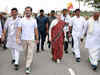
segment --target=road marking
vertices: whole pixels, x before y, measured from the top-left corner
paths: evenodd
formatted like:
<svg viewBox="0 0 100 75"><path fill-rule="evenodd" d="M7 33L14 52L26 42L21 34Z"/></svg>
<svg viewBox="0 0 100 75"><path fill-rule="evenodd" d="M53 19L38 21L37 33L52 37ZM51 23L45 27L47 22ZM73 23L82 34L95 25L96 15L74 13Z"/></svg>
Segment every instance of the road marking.
<svg viewBox="0 0 100 75"><path fill-rule="evenodd" d="M68 69L68 70L70 74L71 75L76 75L73 69L71 68Z"/></svg>

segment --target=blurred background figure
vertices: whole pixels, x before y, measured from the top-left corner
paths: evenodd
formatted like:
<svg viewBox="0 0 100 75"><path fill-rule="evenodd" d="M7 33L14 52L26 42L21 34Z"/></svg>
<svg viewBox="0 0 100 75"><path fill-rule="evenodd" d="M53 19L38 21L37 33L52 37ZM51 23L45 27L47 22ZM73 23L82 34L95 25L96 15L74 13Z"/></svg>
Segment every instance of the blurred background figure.
<svg viewBox="0 0 100 75"><path fill-rule="evenodd" d="M48 26L48 31L49 29L51 24L54 19L56 19L55 12L55 10L52 10L49 17L48 18L49 21ZM50 44L51 44L49 40L49 33L48 36L48 48L50 48Z"/></svg>
<svg viewBox="0 0 100 75"><path fill-rule="evenodd" d="M46 35L48 34L48 16L47 18L44 14L44 10L40 10L40 14L37 18L37 23L39 35L39 43L37 45L37 52L41 51L39 49L41 45L41 50L44 51L44 43L46 39Z"/></svg>

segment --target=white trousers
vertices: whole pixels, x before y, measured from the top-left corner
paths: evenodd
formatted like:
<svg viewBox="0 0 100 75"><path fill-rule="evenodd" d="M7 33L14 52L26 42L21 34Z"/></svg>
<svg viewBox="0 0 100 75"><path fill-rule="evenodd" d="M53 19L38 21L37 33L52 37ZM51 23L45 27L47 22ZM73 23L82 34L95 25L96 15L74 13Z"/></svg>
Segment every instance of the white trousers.
<svg viewBox="0 0 100 75"><path fill-rule="evenodd" d="M97 67L98 63L98 60L100 60L100 48L90 48L89 50L88 48L89 54L89 58L92 65L96 65Z"/></svg>
<svg viewBox="0 0 100 75"><path fill-rule="evenodd" d="M80 38L75 36L73 36L74 45L73 48L73 52L75 53L75 57L78 58L80 58Z"/></svg>
<svg viewBox="0 0 100 75"><path fill-rule="evenodd" d="M14 49L11 50L12 55L12 59L15 60L15 64L19 64L19 60L20 52L21 51Z"/></svg>

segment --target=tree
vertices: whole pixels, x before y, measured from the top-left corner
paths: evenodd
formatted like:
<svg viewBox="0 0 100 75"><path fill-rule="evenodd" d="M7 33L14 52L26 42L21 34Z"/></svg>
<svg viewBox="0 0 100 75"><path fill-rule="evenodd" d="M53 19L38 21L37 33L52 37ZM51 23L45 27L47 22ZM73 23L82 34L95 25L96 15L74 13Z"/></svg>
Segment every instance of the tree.
<svg viewBox="0 0 100 75"><path fill-rule="evenodd" d="M79 8L80 8L80 4L82 1L86 4L87 2L88 5L92 5L93 8L94 6L96 10L100 10L100 0L77 0L79 4Z"/></svg>
<svg viewBox="0 0 100 75"><path fill-rule="evenodd" d="M77 0L79 4L79 10L81 8L80 5L81 1L85 1L83 0Z"/></svg>
<svg viewBox="0 0 100 75"><path fill-rule="evenodd" d="M100 0L85 0L85 3L88 3L88 5L93 5L91 6L96 8L94 9L100 10Z"/></svg>

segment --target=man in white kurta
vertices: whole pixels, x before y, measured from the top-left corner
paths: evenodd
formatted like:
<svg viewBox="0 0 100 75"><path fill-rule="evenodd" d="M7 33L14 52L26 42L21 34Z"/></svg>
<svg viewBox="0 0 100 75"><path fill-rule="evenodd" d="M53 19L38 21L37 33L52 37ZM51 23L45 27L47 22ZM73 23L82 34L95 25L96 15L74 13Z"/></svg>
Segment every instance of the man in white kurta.
<svg viewBox="0 0 100 75"><path fill-rule="evenodd" d="M72 28L72 35L74 43L73 52L75 53L76 61L76 62L80 62L80 41L83 35L84 27L85 22L85 18L81 16L80 15L80 11L81 10L77 9L76 9L75 13L76 11L76 16L72 18L71 22Z"/></svg>
<svg viewBox="0 0 100 75"><path fill-rule="evenodd" d="M19 66L19 58L20 54L20 50L21 48L22 50L21 45L17 44L16 41L16 33L17 27L20 21L20 18L17 17L18 12L17 8L13 8L12 10L11 8L11 15L13 15L9 18L7 20L5 24L4 31L4 33L2 37L4 40L6 33L8 35L7 38L7 48L11 49L12 59L12 64L14 64L15 68L15 70L18 70Z"/></svg>
<svg viewBox="0 0 100 75"><path fill-rule="evenodd" d="M90 18L88 22L88 24L86 28L87 30L86 29L87 32L86 43L85 47L88 48L89 53L89 57L91 65L92 65L92 69L95 70L97 69L98 62L100 55L100 24L99 13L97 12L95 13L94 13L93 17Z"/></svg>

